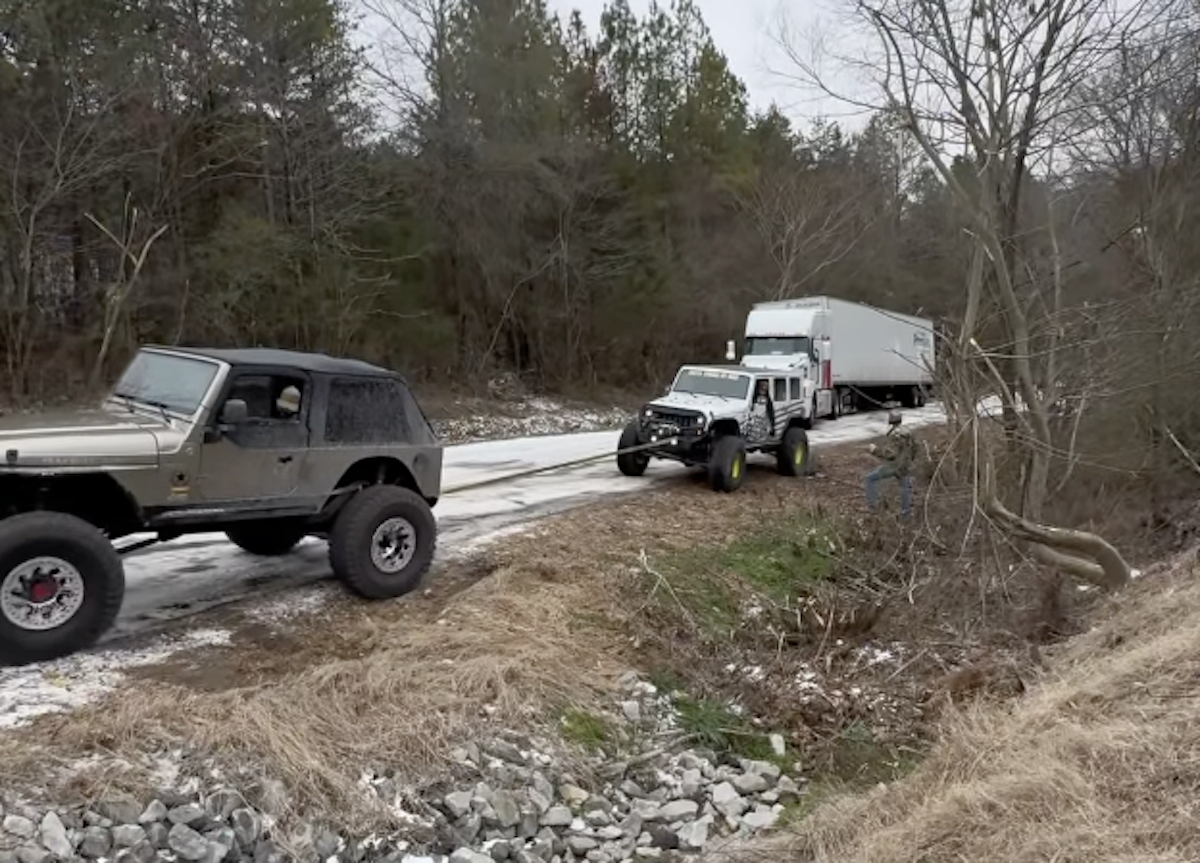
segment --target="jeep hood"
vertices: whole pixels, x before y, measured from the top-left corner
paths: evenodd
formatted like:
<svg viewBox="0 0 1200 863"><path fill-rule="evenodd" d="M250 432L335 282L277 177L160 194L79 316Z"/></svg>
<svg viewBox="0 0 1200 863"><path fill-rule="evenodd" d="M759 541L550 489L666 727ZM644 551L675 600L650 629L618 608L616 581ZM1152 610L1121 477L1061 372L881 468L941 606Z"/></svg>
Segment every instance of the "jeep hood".
<svg viewBox="0 0 1200 863"><path fill-rule="evenodd" d="M646 405L647 408L658 410L688 410L699 411L710 416L730 415L740 412L745 406L745 400L731 397L723 398L718 396L704 395L680 392L672 392L664 396L656 399Z"/></svg>
<svg viewBox="0 0 1200 863"><path fill-rule="evenodd" d="M105 410L76 410L0 416L0 471L6 468L121 467L153 466L158 463L159 446L154 431L166 428L167 424L163 421L132 413L121 413ZM15 451L15 462L10 456Z"/></svg>

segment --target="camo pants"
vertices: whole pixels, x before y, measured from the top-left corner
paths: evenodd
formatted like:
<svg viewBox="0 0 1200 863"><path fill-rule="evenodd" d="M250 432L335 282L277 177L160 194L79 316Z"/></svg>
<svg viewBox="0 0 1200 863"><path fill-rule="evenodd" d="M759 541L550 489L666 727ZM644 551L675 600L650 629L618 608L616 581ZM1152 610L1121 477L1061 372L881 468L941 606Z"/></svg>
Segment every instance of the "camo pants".
<svg viewBox="0 0 1200 863"><path fill-rule="evenodd" d="M911 505L913 478L907 471L903 471L893 464L885 463L869 473L866 478L865 485L865 490L868 506L873 510L878 508L879 483L887 479L895 478L900 485L901 495L901 513L903 518L908 519L911 515Z"/></svg>

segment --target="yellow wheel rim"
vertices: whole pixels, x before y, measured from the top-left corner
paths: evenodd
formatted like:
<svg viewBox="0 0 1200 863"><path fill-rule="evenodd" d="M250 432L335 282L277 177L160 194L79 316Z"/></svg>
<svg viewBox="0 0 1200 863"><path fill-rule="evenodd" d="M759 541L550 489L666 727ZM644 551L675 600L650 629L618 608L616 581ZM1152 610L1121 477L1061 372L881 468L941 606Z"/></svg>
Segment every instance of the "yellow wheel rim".
<svg viewBox="0 0 1200 863"><path fill-rule="evenodd" d="M802 445L797 447L794 453L794 463L798 466L804 464L806 453L806 448Z"/></svg>
<svg viewBox="0 0 1200 863"><path fill-rule="evenodd" d="M740 478L742 471L742 461L740 457L733 462L731 470L732 479L736 479Z"/></svg>

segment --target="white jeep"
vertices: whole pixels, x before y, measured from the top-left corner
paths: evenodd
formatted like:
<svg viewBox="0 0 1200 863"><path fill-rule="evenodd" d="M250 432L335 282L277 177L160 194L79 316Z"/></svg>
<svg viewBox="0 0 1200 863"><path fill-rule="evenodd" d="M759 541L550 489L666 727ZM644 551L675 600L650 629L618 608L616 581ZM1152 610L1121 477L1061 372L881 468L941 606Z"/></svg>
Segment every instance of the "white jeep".
<svg viewBox="0 0 1200 863"><path fill-rule="evenodd" d="M744 481L747 453L758 451L775 454L780 473L791 477L802 473L807 466L809 451L806 429L812 426L809 407L814 397L800 371L757 369L740 366L692 365L681 367L667 393L644 406L639 415L624 428L618 447L617 464L624 476L642 476L652 458L670 459L691 466L706 465L711 486L718 491L735 491Z"/></svg>

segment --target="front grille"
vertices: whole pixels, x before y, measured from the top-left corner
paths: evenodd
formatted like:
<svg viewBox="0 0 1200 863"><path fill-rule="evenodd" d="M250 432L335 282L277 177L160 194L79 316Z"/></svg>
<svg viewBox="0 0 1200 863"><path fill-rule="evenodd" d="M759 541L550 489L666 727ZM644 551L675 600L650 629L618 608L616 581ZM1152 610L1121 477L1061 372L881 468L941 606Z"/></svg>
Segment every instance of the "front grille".
<svg viewBox="0 0 1200 863"><path fill-rule="evenodd" d="M651 423L676 426L681 429L696 427L702 424L702 417L696 414L653 409L650 419Z"/></svg>

